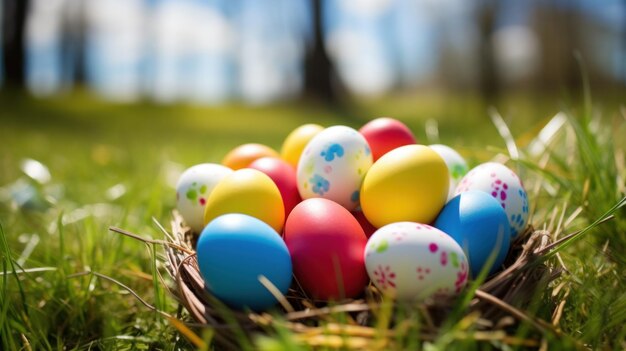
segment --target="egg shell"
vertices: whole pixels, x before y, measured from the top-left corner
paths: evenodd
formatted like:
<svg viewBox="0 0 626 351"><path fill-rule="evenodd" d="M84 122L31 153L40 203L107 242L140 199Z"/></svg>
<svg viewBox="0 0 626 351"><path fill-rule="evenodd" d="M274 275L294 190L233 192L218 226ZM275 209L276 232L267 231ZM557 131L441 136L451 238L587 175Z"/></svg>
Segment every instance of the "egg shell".
<svg viewBox="0 0 626 351"><path fill-rule="evenodd" d="M398 299L411 301L432 298L453 296L461 292L467 281L469 270L466 256L460 246L447 234L429 225L412 222L398 222L384 226L376 231L369 239L364 252L367 271L370 278L374 284L382 293Z"/></svg>
<svg viewBox="0 0 626 351"><path fill-rule="evenodd" d="M488 194L481 191L472 190L458 195L446 204L435 222L434 226L451 236L463 249L469 260L470 267L473 277L477 277L481 270L487 269L490 275L500 268L506 257L510 246L510 236L508 232L508 223L505 212L497 201ZM490 257L495 252L496 257L489 267Z"/></svg>
<svg viewBox="0 0 626 351"><path fill-rule="evenodd" d="M204 215L204 223L207 224L212 220L221 215L231 213L237 213L246 214L259 219L268 224L275 230L280 233L284 224L284 206L280 192L276 185L269 176L255 169L242 169L233 172L222 179L215 187L208 198Z"/></svg>
<svg viewBox="0 0 626 351"><path fill-rule="evenodd" d="M371 148L374 162L388 152L394 149L405 145L416 144L416 138L410 129L404 124L396 119L385 117L380 117L369 122L358 130L364 136Z"/></svg>
<svg viewBox="0 0 626 351"><path fill-rule="evenodd" d="M359 203L359 190L365 175L372 164L372 158L370 149L364 137L355 130L345 126L333 126L324 130L311 139L305 148L298 165L297 172L298 190L303 199L321 197L335 201L349 210L355 209Z"/></svg>
<svg viewBox="0 0 626 351"><path fill-rule="evenodd" d="M247 143L239 146L231 150L223 159L221 163L226 166L234 170L242 169L248 167L254 160L264 157L280 157L278 153L273 149L265 145L254 143Z"/></svg>
<svg viewBox="0 0 626 351"><path fill-rule="evenodd" d="M224 177L232 173L232 170L222 165L209 163L205 163L192 166L183 172L179 178L176 187L177 209L187 224L193 232L198 233L203 229L204 225L203 218L207 199L214 188Z"/></svg>
<svg viewBox="0 0 626 351"><path fill-rule="evenodd" d="M439 154L447 165L450 177L450 183L448 196L448 200L454 197L456 188L462 177L466 175L469 169L465 160L457 151L446 145L440 144L429 145L429 147Z"/></svg>
<svg viewBox="0 0 626 351"><path fill-rule="evenodd" d="M265 276L282 294L286 294L290 286L292 278L292 267L289 252L281 237L267 224L251 216L240 214L227 214L213 219L204 229L197 242L197 256L199 269L205 281L206 288L218 298L230 306L239 309L249 308L256 311L264 310L274 305L278 301L259 280L259 276Z"/></svg>
<svg viewBox="0 0 626 351"><path fill-rule="evenodd" d="M406 145L390 151L373 164L365 177L361 191L361 207L366 217L375 227L379 228L387 224L404 221L423 223L431 223L435 218L447 200L449 181L448 170L444 160L434 151L425 145Z"/></svg>
<svg viewBox="0 0 626 351"><path fill-rule="evenodd" d="M357 220L361 226L365 234L368 238L378 229L372 225L367 219L363 213L360 209L357 209L353 211L350 211Z"/></svg>
<svg viewBox="0 0 626 351"><path fill-rule="evenodd" d="M353 298L362 293L368 281L365 269L363 253L367 239L360 225L350 212L335 202L322 198L307 199L295 207L286 221L284 239L291 255L294 273L297 280L307 294L315 298L326 300L335 300L343 298Z"/></svg>
<svg viewBox="0 0 626 351"><path fill-rule="evenodd" d="M316 124L305 124L295 129L287 136L282 145L280 154L281 154L282 159L289 163L295 168L297 167L299 160L304 149L310 140L325 128Z"/></svg>
<svg viewBox="0 0 626 351"><path fill-rule="evenodd" d="M514 238L526 229L529 216L529 206L527 194L520 179L517 174L503 164L492 162L488 162L479 165L472 169L460 182L456 189L455 194L459 194L469 190L479 190L487 193L494 197L500 204L505 211L508 219L510 227L509 231L512 238Z"/></svg>
<svg viewBox="0 0 626 351"><path fill-rule="evenodd" d="M249 168L258 170L269 176L276 185L280 192L282 197L285 211L285 219L288 215L295 206L302 201L298 191L296 175L296 171L292 166L282 159L270 157L265 157L255 161L250 164Z"/></svg>

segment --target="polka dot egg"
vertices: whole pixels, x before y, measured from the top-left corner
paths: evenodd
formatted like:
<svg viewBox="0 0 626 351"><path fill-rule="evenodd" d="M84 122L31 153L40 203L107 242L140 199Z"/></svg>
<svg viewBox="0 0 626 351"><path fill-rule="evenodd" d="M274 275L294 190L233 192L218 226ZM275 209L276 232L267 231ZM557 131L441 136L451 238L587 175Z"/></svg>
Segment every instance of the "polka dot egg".
<svg viewBox="0 0 626 351"><path fill-rule="evenodd" d="M344 126L334 126L325 129L310 140L303 152L298 164L297 173L298 190L303 199L322 197L336 202L349 210L353 210L359 205L360 189L366 173L373 163L370 147L364 137L354 129Z"/></svg>
<svg viewBox="0 0 626 351"><path fill-rule="evenodd" d="M499 163L492 162L488 162L479 165L472 169L460 182L455 191L455 195L471 190L479 190L487 193L493 196L500 204L505 211L509 221L511 238L513 238L520 234L526 227L528 221L529 209L527 194L519 177L509 168Z"/></svg>
<svg viewBox="0 0 626 351"><path fill-rule="evenodd" d="M369 276L373 283L382 293L400 300L410 301L441 297L453 296L459 293L467 283L469 268L466 256L460 246L449 236L440 230L425 224L421 224L413 222L397 222L381 227L369 239L364 252L366 268Z"/></svg>
<svg viewBox="0 0 626 351"><path fill-rule="evenodd" d="M208 163L193 166L184 171L177 182L176 190L177 208L187 225L196 233L200 233L204 227L203 218L208 197L217 184L226 176L234 172L229 168L218 164Z"/></svg>

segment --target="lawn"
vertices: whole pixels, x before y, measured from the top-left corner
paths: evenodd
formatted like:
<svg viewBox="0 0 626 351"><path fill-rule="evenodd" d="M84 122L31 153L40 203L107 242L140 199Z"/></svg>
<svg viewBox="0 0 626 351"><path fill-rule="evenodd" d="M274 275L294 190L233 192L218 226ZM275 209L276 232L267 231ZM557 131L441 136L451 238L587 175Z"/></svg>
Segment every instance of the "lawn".
<svg viewBox="0 0 626 351"><path fill-rule="evenodd" d="M160 250L109 231L109 226L117 226L149 238L163 238L153 221L168 224L176 201L173 186L184 168L203 162L219 162L227 151L244 142L260 142L279 149L283 138L298 125L312 122L328 126L342 123L357 128L368 120L385 114L403 120L423 143L443 142L457 149L473 165L510 152L484 107L475 97L428 94L361 101L340 112L311 103L288 103L257 108L233 103L218 107L203 107L180 104L161 106L148 103L116 104L102 101L84 92L52 99L37 99L22 96L0 97L0 249L2 268L0 279L0 338L3 350L34 349L184 349L193 347L168 320L142 305L130 292L104 275L124 284L157 309L176 315L178 305L158 279ZM556 238L586 227L624 199L626 112L619 98L604 97L593 105L573 103L558 97L514 97L501 101L501 113L523 155L518 161L508 163L520 172L530 196L533 226L550 230ZM626 220L623 207L613 210L616 217L585 232L550 257L548 264L563 271L524 311L552 323L553 331L536 331L524 323L513 333L554 348L588 347L610 349L626 349ZM546 123L561 110L569 116L564 127L559 128L551 146L532 156L529 146ZM508 346L494 341L460 340L443 332L434 341L418 345L444 349L478 349ZM270 331L271 338L252 338L258 348L288 347L294 338L279 331ZM31 165L23 162L28 159L39 161L50 170L49 181ZM447 331L452 332L468 321L461 314L449 322ZM419 315L408 311L406 319L419 324ZM418 340L409 338L404 345L412 345Z"/></svg>

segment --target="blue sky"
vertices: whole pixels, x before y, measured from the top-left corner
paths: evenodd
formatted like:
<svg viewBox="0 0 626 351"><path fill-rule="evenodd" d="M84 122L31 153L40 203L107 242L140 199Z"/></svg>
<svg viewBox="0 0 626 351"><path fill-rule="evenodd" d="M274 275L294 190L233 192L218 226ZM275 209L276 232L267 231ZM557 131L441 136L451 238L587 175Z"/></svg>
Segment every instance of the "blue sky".
<svg viewBox="0 0 626 351"><path fill-rule="evenodd" d="M105 96L117 100L132 100L145 95L164 102L181 100L208 104L233 99L242 99L251 103L263 103L288 98L298 93L302 86L302 63L311 33L309 0L106 0L83 0L87 11L87 67L90 87ZM429 83L438 72L442 48L453 52L453 73L461 79L471 79L478 42L478 30L475 18L480 1L450 0L326 0L325 29L327 47L346 85L357 94L378 95L399 85L412 86ZM67 89L72 77L63 77L63 64L60 50L61 20L65 4L82 0L34 0L28 28L28 84L36 94L46 95ZM532 71L537 65L537 37L526 27L535 1L502 0L496 26L502 30L494 39L500 45L499 60L507 79L517 79ZM598 53L591 61L626 82L626 50L617 37L593 39L594 51ZM623 33L626 29L624 2L618 0L576 1L580 10ZM556 6L571 6L572 2L555 0Z"/></svg>

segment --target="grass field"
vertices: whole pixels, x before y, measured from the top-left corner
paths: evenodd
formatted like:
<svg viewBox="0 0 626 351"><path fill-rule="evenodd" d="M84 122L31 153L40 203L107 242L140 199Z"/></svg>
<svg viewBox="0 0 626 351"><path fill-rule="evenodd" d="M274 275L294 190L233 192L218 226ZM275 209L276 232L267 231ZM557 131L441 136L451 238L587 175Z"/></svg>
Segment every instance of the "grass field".
<svg viewBox="0 0 626 351"><path fill-rule="evenodd" d="M175 315L178 305L156 278L158 250L108 231L114 225L148 237L162 238L151 218L167 224L176 200L172 186L184 168L202 162L218 162L228 150L244 142L260 142L278 149L284 137L296 126L313 121L322 125L345 124L357 128L368 120L385 114L404 120L423 143L444 142L460 151L473 165L509 151L483 106L472 97L420 96L398 97L358 104L342 113L312 104L286 104L264 107L247 107L235 103L213 108L182 105L158 106L148 103L122 104L106 103L83 92L55 99L39 100L22 96L0 96L0 290L0 338L3 350L80 349L185 349L193 347L168 321L146 307L117 283L88 272L94 272L119 280L156 308ZM626 113L619 99L604 99L592 105L547 99L505 99L501 112L524 156L509 165L519 170L531 197L532 224L560 236L585 227L624 200ZM531 338L552 349L588 348L599 349L626 349L626 220L623 207L614 209L615 218L586 232L561 248L547 263L564 271L524 310L551 323L556 331L536 331L524 323L514 332L522 338ZM453 331L472 331L461 314L452 318L435 341L424 344L410 336L400 342L404 347L431 349L476 349L509 347L495 341L449 337ZM550 146L531 156L529 146L544 125L562 109L569 116L564 126L558 129ZM242 347L256 343L255 348L295 349L294 338L280 330L269 333L272 337L242 341ZM23 163L27 158L39 161L50 170L49 182L31 163L30 169ZM419 326L419 314L407 312L409 326Z"/></svg>

